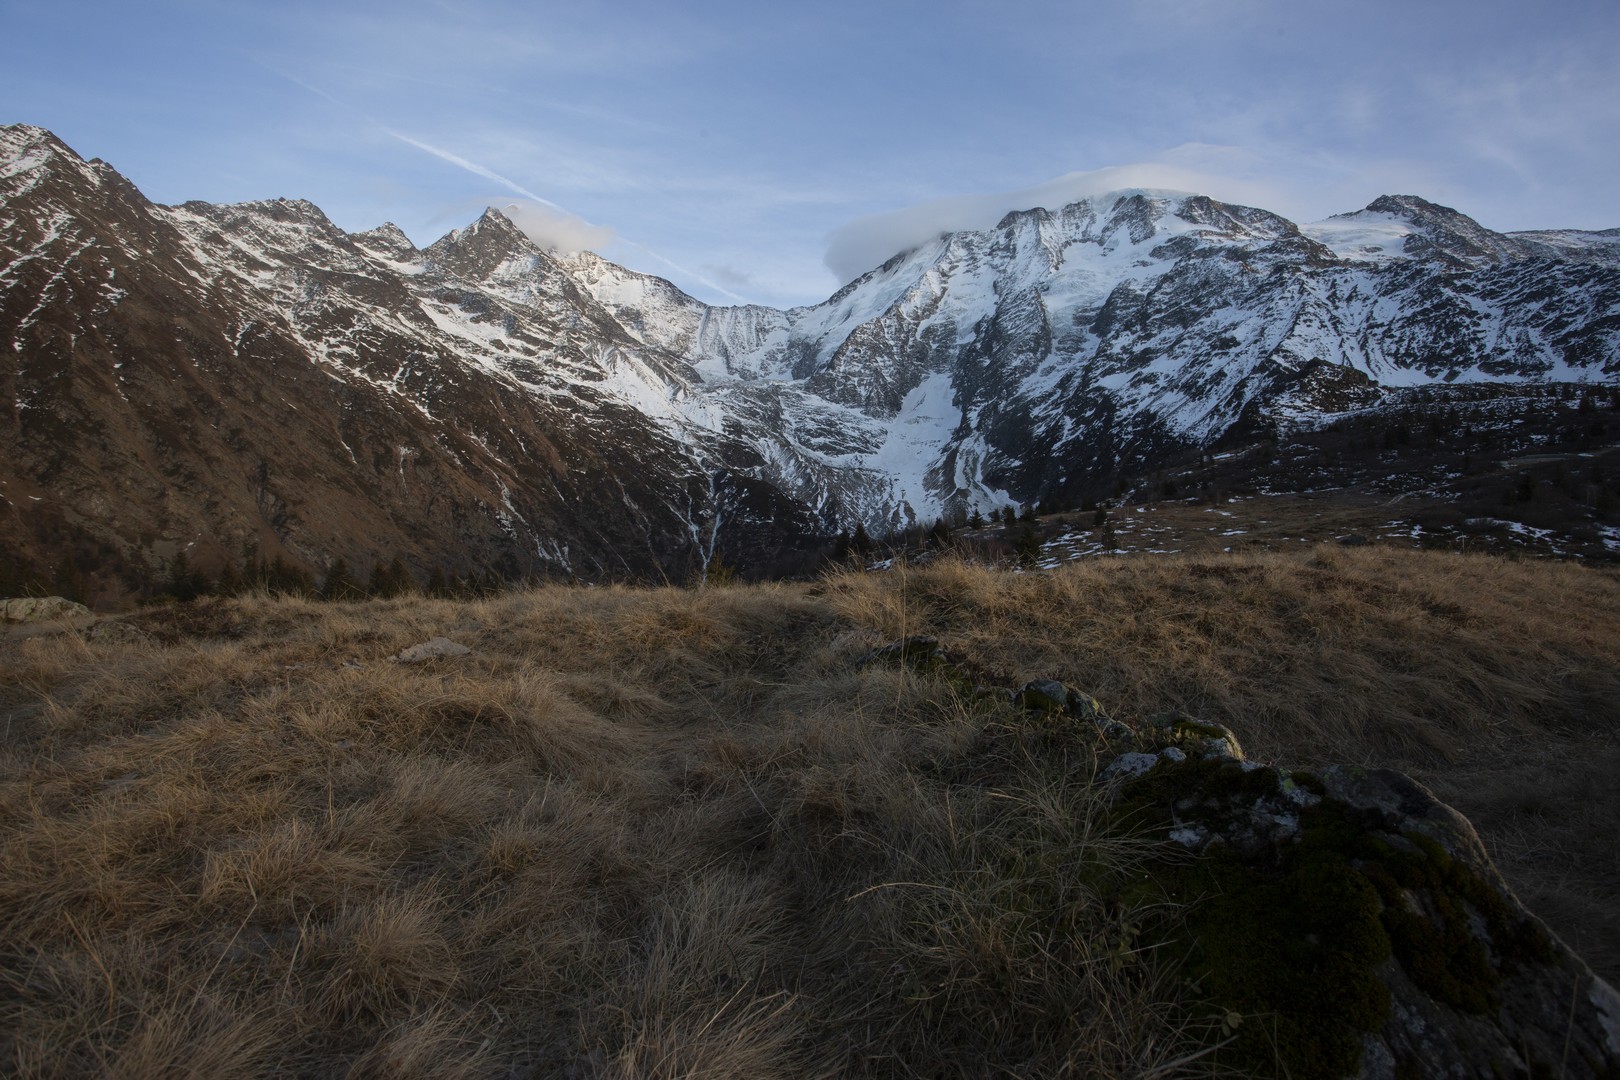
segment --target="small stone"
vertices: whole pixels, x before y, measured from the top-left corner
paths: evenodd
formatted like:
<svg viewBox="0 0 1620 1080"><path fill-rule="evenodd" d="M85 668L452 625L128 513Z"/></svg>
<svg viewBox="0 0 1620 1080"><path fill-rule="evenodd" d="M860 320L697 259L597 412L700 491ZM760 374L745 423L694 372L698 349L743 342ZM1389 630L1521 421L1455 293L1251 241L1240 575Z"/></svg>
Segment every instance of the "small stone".
<svg viewBox="0 0 1620 1080"><path fill-rule="evenodd" d="M1168 835L1171 840L1193 850L1201 850L1207 842L1209 837L1206 829L1201 826L1180 826L1171 829Z"/></svg>
<svg viewBox="0 0 1620 1080"><path fill-rule="evenodd" d="M1321 798L1312 791L1298 784L1288 772L1282 771L1280 775L1279 786L1280 794L1292 804L1301 808L1313 807L1321 803Z"/></svg>
<svg viewBox="0 0 1620 1080"><path fill-rule="evenodd" d="M1146 718L1147 725L1157 728L1174 728L1180 721L1192 719L1187 714L1174 710L1169 710L1152 714Z"/></svg>
<svg viewBox="0 0 1620 1080"><path fill-rule="evenodd" d="M1128 752L1117 757L1102 770L1099 778L1104 782L1116 780L1131 780L1142 776L1153 769L1160 761L1159 755L1140 752Z"/></svg>
<svg viewBox="0 0 1620 1080"><path fill-rule="evenodd" d="M1037 679L1027 683L1019 693L1018 698L1020 704L1027 710L1054 713L1062 711L1067 705L1070 691L1060 681L1049 679Z"/></svg>
<svg viewBox="0 0 1620 1080"><path fill-rule="evenodd" d="M1100 703L1092 696L1071 688L1066 688L1066 696L1065 707L1070 714L1078 718L1092 721L1100 724L1108 718Z"/></svg>
<svg viewBox="0 0 1620 1080"><path fill-rule="evenodd" d="M1106 740L1124 740L1132 738L1135 734L1129 726L1119 721L1105 718L1098 723L1098 728Z"/></svg>
<svg viewBox="0 0 1620 1080"><path fill-rule="evenodd" d="M472 649L443 637L434 637L423 643L409 647L387 658L390 662L407 663L420 662L431 658L460 656L469 654Z"/></svg>

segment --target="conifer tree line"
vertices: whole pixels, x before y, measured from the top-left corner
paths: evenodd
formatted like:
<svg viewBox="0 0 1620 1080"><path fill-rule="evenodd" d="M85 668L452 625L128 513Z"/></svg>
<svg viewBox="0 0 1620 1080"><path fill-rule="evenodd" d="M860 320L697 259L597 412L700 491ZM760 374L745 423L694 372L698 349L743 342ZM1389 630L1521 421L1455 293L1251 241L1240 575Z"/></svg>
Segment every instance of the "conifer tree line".
<svg viewBox="0 0 1620 1080"><path fill-rule="evenodd" d="M184 552L177 554L153 588L150 600L190 601L206 596L232 596L257 592L305 597L325 601L346 601L414 595L463 599L494 595L508 584L492 570L465 574L435 566L425 583L418 579L397 555L387 562L377 561L364 578L356 574L345 557L335 558L320 577L278 555L266 560L250 549L240 564L226 563L216 579L193 568Z"/></svg>
<svg viewBox="0 0 1620 1080"><path fill-rule="evenodd" d="M916 524L873 537L861 522L851 530L840 531L832 540L827 553L828 562L840 565L859 559L904 557L931 551L951 549L994 562L1010 559L1022 565L1032 565L1039 560L1044 538L1040 518L1072 509L1051 499L991 508L987 517L978 507L935 520L931 525ZM1102 518L1093 522L1093 528L1101 528L1107 513L1092 499L1083 504L1084 511L1096 510ZM1106 537L1113 539L1110 528ZM1108 543L1110 551L1117 545Z"/></svg>
<svg viewBox="0 0 1620 1080"><path fill-rule="evenodd" d="M324 601L346 601L416 595L438 598L474 598L492 595L532 579L514 580L491 569L462 571L435 565L424 581L398 556L373 562L364 573L340 555L318 573L279 554L266 557L249 544L239 560L225 562L212 574L181 550L151 573L123 562L116 574L125 584L124 596L140 603L187 602L202 598L261 593L304 597ZM1038 516L1063 512L1064 508L1050 501L990 508L987 516L979 508L873 535L863 522L744 572L716 555L710 564L667 584L722 585L746 579L807 579L835 566L953 550L975 558L1032 565L1039 557L1043 538ZM82 566L107 566L101 552L87 553L88 563L68 552L52 567L38 568L0 557L0 596L58 595L88 603L93 601ZM1098 527L1107 512L1098 508ZM1090 500L1083 505L1089 511L1098 505Z"/></svg>

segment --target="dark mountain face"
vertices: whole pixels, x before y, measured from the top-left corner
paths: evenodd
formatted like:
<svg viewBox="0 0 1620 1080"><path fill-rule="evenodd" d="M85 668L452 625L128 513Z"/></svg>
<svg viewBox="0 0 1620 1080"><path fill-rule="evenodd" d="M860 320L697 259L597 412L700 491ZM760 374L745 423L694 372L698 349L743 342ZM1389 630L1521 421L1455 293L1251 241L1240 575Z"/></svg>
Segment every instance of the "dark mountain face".
<svg viewBox="0 0 1620 1080"><path fill-rule="evenodd" d="M760 569L789 567L819 534L860 521L875 530L1023 501L1080 501L1189 450L1333 413L1376 406L1391 392L1429 384L1596 382L1620 378L1620 241L1606 232L1491 233L1455 210L1399 195L1304 229L1269 212L1171 192L1125 192L1009 215L993 231L953 234L896 257L811 309L708 308L667 283L594 257L544 252L495 210L420 251L394 226L346 235L306 201L156 207L104 163L83 161L45 131L0 128L0 541L16 560L42 570L68 559L145 580L180 552L206 568L254 549L319 570L338 555L361 567L399 555L414 567L548 575L685 577L715 558Z"/></svg>
<svg viewBox="0 0 1620 1080"><path fill-rule="evenodd" d="M0 537L18 560L41 568L71 555L82 565L145 578L182 550L194 565L217 567L250 549L318 569L340 555L361 566L398 555L417 568L492 569L504 575L685 576L712 553L764 562L777 557L776 537L812 532L813 524L769 487L730 473L757 465L748 448L717 437L703 444L681 440L593 384L605 380L621 344L665 375L678 379L680 361L643 352L504 220L494 215L418 254L396 229L347 237L307 202L156 208L104 166L85 163L43 132L6 130L5 214L0 332L8 361L0 369L5 468L0 486ZM505 266L498 296L481 276Z"/></svg>

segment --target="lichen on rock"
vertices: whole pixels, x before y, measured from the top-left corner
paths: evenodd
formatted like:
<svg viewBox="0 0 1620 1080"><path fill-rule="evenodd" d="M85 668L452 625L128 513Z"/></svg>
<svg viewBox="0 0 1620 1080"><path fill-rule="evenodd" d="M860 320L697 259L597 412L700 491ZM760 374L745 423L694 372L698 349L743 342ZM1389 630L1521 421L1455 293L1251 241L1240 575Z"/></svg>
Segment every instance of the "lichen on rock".
<svg viewBox="0 0 1620 1080"><path fill-rule="evenodd" d="M92 614L85 605L58 596L0 599L0 622L11 623L29 623L58 619L87 617Z"/></svg>
<svg viewBox="0 0 1620 1080"><path fill-rule="evenodd" d="M1518 902L1494 868L1468 821L1403 773L1340 766L1306 774L1219 755L1174 760L1172 744L1151 755L1141 749L1121 756L1102 771L1115 785L1118 808L1199 856L1195 862L1165 867L1155 880L1186 917L1169 935L1191 956L1187 973L1214 1010L1248 1018L1214 1057L1249 1074L1312 1077L1614 1075L1620 1064L1600 1002L1615 994ZM1173 738L1189 729L1179 724L1151 726Z"/></svg>
<svg viewBox="0 0 1620 1080"><path fill-rule="evenodd" d="M971 671L933 638L910 638L871 653L866 661L897 663L971 689L973 701L1007 709L1007 723L1089 746L1116 820L1168 840L1184 857L1155 862L1121 900L1150 900L1171 913L1156 930L1165 955L1184 956L1189 1000L1202 1002L1226 1037L1210 1052L1214 1066L1254 1076L1403 1078L1408 1077L1620 1077L1620 998L1518 901L1494 867L1469 821L1403 773L1345 765L1298 772L1247 759L1235 733L1224 725L1178 711L1130 722L1108 716L1094 697L1054 679L1030 679L1015 691Z"/></svg>

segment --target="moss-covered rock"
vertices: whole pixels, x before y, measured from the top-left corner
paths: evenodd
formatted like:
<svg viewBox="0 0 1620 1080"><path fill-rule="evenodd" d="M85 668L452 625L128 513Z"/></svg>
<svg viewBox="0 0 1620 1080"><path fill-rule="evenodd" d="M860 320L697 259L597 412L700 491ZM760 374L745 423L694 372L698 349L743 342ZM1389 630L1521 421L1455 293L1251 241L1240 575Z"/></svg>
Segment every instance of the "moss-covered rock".
<svg viewBox="0 0 1620 1080"><path fill-rule="evenodd" d="M1215 1065L1250 1076L1301 1077L1620 1077L1620 998L1525 910L1502 881L1467 820L1402 773L1345 765L1304 773L1246 760L1236 735L1224 725L1175 711L1130 724L1108 716L1096 699L1056 680L1036 679L1014 691L976 674L931 638L911 638L876 651L867 661L898 663L972 689L973 700L1006 710L982 734L986 764L1052 752L1089 770L1109 789L1115 822L1168 839L1184 856L1153 863L1146 874L1113 883L1121 910L1160 909L1168 916L1139 935L1164 956L1183 957L1189 1000L1203 1003L1221 1037L1210 1053Z"/></svg>
<svg viewBox="0 0 1620 1080"><path fill-rule="evenodd" d="M1620 1055L1596 1002L1614 994L1515 900L1490 864L1468 822L1401 773L1340 767L1310 775L1221 758L1169 760L1169 748L1152 757L1153 766L1120 779L1117 810L1166 833L1200 858L1159 868L1151 883L1184 912L1163 944L1187 951L1189 982L1230 1033L1214 1059L1250 1075L1305 1077L1376 1076L1458 1076L1613 1075Z"/></svg>
<svg viewBox="0 0 1620 1080"><path fill-rule="evenodd" d="M1027 683L1018 694L1018 702L1023 708L1033 711L1047 713L1055 713L1064 711L1068 705L1069 690L1062 682L1050 679L1037 679Z"/></svg>

